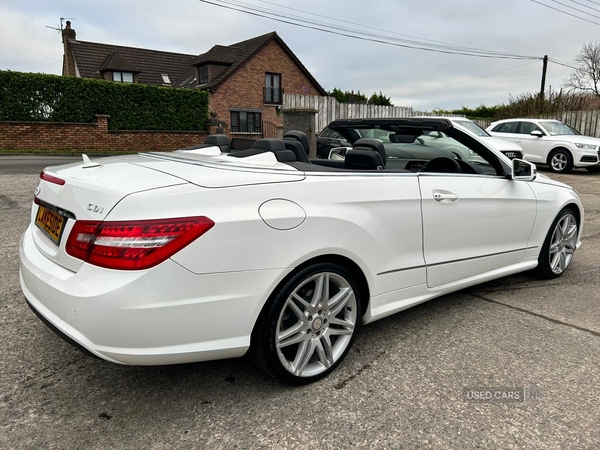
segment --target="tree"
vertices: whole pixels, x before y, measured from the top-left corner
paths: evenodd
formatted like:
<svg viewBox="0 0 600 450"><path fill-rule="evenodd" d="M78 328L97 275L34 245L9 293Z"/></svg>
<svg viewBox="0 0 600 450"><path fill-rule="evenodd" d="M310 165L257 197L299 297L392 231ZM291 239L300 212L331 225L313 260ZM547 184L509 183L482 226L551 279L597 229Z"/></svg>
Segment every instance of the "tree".
<svg viewBox="0 0 600 450"><path fill-rule="evenodd" d="M596 96L600 96L600 44L596 41L584 45L580 53L574 57L574 59L578 67L563 83L563 87L579 91L591 93Z"/></svg>
<svg viewBox="0 0 600 450"><path fill-rule="evenodd" d="M391 102L391 98L384 95L383 96L381 90L379 94L374 93L369 99L368 103L371 104L383 106L394 106Z"/></svg>
<svg viewBox="0 0 600 450"><path fill-rule="evenodd" d="M384 96L380 90L379 94L374 93L371 97L367 99L367 97L358 90L356 94L354 91L343 91L335 87L332 91L328 92L328 95L335 98L341 103L365 103L378 105L385 106L393 106L391 102L391 98Z"/></svg>
<svg viewBox="0 0 600 450"><path fill-rule="evenodd" d="M463 115L467 118L472 119L485 119L492 120L500 110L501 106L494 106L490 107L480 104L480 106L476 108L470 108L466 106L462 106L461 109L447 110L439 109L433 110L434 113L441 116L452 115Z"/></svg>
<svg viewBox="0 0 600 450"><path fill-rule="evenodd" d="M364 103L367 101L367 97L358 91L355 95L354 91L350 92L351 91L343 91L335 87L328 95L333 97L341 103L349 103L347 102L356 103Z"/></svg>

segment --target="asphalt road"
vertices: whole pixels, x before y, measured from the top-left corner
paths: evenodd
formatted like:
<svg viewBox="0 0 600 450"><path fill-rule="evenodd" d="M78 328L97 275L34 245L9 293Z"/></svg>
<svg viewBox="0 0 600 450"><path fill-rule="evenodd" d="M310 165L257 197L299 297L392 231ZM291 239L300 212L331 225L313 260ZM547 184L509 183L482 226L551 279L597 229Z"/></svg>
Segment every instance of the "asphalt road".
<svg viewBox="0 0 600 450"><path fill-rule="evenodd" d="M266 377L245 359L162 367L127 367L92 359L69 346L47 329L27 307L19 287L18 264L18 241L29 220L31 199L41 165L48 164L35 158L0 157L0 418L0 448L353 448L600 448L600 299L598 254L600 250L600 176L581 171L557 177L578 188L587 211L583 243L566 275L554 281L540 281L530 274L520 274L440 298L363 328L345 362L328 378L308 387L290 388ZM486 387L527 389L527 402L466 402L464 390Z"/></svg>
<svg viewBox="0 0 600 450"><path fill-rule="evenodd" d="M23 156L0 156L0 175L6 175L38 173L44 168L48 166L67 164L73 162L82 161L81 157L55 156L29 156L25 155Z"/></svg>

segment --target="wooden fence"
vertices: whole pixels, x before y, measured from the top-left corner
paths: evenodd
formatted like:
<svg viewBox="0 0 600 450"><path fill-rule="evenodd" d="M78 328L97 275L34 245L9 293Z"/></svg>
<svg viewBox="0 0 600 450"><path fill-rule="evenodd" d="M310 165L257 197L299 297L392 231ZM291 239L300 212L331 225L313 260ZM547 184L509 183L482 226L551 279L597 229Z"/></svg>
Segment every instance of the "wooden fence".
<svg viewBox="0 0 600 450"><path fill-rule="evenodd" d="M338 119L365 118L412 117L413 111L411 107L381 106L376 105L360 104L341 103L332 97L325 97L295 94L284 94L283 99L283 109L308 108L316 110L316 133L318 133L331 122Z"/></svg>
<svg viewBox="0 0 600 450"><path fill-rule="evenodd" d="M579 111L566 111L554 113L550 113L539 115L529 116L529 118L538 119L547 119L558 120L569 125L583 135L600 138L600 110L583 110ZM491 121L476 119L474 122L484 129L490 125Z"/></svg>
<svg viewBox="0 0 600 450"><path fill-rule="evenodd" d="M529 116L529 118L538 119L547 119L558 120L567 124L584 135L600 138L600 110L583 110L579 111L568 111L539 115ZM482 119L473 119L473 121L482 128L485 129L491 124L491 121ZM427 116L431 114L423 114Z"/></svg>
<svg viewBox="0 0 600 450"><path fill-rule="evenodd" d="M563 122L567 124L584 135L600 138L600 110L589 110L587 111L583 110L581 111L569 111L533 116L531 118L544 119L555 119Z"/></svg>
<svg viewBox="0 0 600 450"><path fill-rule="evenodd" d="M307 108L316 110L316 130L317 134L331 122L338 119L363 118L381 118L427 116L434 116L438 114L413 111L412 107L383 106L364 104L339 103L335 98L295 94L283 94L283 109ZM556 119L566 123L584 135L600 138L600 109L591 111L570 111L534 116L530 118ZM475 123L484 129L488 127L491 122L483 119L474 119ZM462 115L453 115L457 117L465 117Z"/></svg>

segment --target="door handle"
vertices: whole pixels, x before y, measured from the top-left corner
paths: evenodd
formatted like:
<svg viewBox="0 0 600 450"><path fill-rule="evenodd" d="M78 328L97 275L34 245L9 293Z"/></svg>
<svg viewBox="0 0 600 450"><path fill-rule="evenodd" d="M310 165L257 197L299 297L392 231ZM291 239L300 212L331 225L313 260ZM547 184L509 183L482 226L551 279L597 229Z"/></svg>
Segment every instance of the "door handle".
<svg viewBox="0 0 600 450"><path fill-rule="evenodd" d="M454 202L458 200L459 199L458 195L448 191L438 190L434 190L433 193L433 197L437 202L446 203Z"/></svg>

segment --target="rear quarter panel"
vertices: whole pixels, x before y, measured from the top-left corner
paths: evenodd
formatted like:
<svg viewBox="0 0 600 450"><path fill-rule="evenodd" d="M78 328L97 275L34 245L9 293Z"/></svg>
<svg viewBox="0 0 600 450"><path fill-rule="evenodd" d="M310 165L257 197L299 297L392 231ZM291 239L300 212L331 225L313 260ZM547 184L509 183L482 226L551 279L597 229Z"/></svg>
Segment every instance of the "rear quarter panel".
<svg viewBox="0 0 600 450"><path fill-rule="evenodd" d="M414 174L367 174L363 175L307 175L306 180L298 182L209 189L187 185L134 194L125 198L111 211L109 220L124 220L205 215L216 223L211 230L170 259L196 274L277 269L291 269L314 257L331 254L344 256L355 262L366 276L371 295L377 294L425 282L425 271L403 273L402 268L423 267L420 196L417 178ZM300 225L288 230L277 230L266 224L259 214L260 205L274 199L288 200L300 206L306 212L306 218ZM378 273L394 271L393 276L377 276Z"/></svg>

